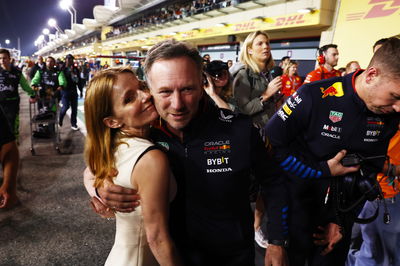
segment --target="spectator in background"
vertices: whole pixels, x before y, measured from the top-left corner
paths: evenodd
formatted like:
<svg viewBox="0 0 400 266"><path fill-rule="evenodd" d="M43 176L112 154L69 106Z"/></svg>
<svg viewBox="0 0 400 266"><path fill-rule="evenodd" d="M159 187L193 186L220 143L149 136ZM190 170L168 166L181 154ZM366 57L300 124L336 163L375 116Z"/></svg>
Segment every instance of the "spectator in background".
<svg viewBox="0 0 400 266"><path fill-rule="evenodd" d="M205 83L204 88L206 92L210 97L213 102L220 108L231 109L229 110L235 111L235 105L233 101L232 88L231 82L228 65L220 60L214 60L205 66L204 72L206 73L207 82Z"/></svg>
<svg viewBox="0 0 400 266"><path fill-rule="evenodd" d="M0 187L0 208L10 208L14 206L18 203L18 198L16 194L17 179L17 175L19 162L19 155L17 146L15 141L15 137L7 123L7 119L4 114L0 107L0 160L1 166L3 173L3 178L2 183Z"/></svg>
<svg viewBox="0 0 400 266"><path fill-rule="evenodd" d="M211 59L209 54L204 54L203 57L203 62L206 66L206 64L210 63L211 60L209 59Z"/></svg>
<svg viewBox="0 0 400 266"><path fill-rule="evenodd" d="M36 64L34 64L34 65L31 69L29 76L31 80L32 80L37 70L41 69L42 71L45 67L45 64L42 56L38 56L38 58Z"/></svg>
<svg viewBox="0 0 400 266"><path fill-rule="evenodd" d="M232 68L233 62L232 60L228 60L227 62L228 70L231 66Z"/></svg>
<svg viewBox="0 0 400 266"><path fill-rule="evenodd" d="M139 80L145 80L144 69L143 71L144 58L142 58L140 59L138 64L139 64L138 68L136 70L136 74Z"/></svg>
<svg viewBox="0 0 400 266"><path fill-rule="evenodd" d="M289 56L284 56L283 58L282 56L281 63L280 61L279 66L283 69L281 70L285 70L286 67L289 63L291 61Z"/></svg>
<svg viewBox="0 0 400 266"><path fill-rule="evenodd" d="M274 65L274 62L271 53L269 41L269 37L266 32L261 31L257 31L247 35L240 52L240 62L244 65L237 73L233 73L234 78L233 85L233 96L240 112L251 116L255 126L261 128L266 124L269 119L275 112L275 95L282 87L281 76L272 79L269 72Z"/></svg>
<svg viewBox="0 0 400 266"><path fill-rule="evenodd" d="M341 76L347 75L346 74L346 68L344 67L340 67L338 70Z"/></svg>
<svg viewBox="0 0 400 266"><path fill-rule="evenodd" d="M281 76L272 78L269 72L272 68L274 64L270 48L269 37L266 32L259 31L248 34L244 42L241 50L239 59L243 66L239 69L237 73L233 73L234 80L233 83L233 96L239 112L250 116L254 125L258 128L262 129L275 112L276 104L279 100L276 95L282 87ZM253 196L260 193L259 185L255 179L251 187L252 201L256 198L255 223L254 221L255 237L258 244L262 247L266 248L266 239L261 229L261 222L264 211L263 203L260 196Z"/></svg>
<svg viewBox="0 0 400 266"><path fill-rule="evenodd" d="M346 66L346 74L349 74L356 71L361 68L358 62L359 61L350 61Z"/></svg>
<svg viewBox="0 0 400 266"><path fill-rule="evenodd" d="M298 64L296 61L290 61L285 67L282 77L282 92L284 96L284 100L295 92L302 85L302 81L297 72Z"/></svg>
<svg viewBox="0 0 400 266"><path fill-rule="evenodd" d="M74 130L79 130L79 127L77 125L77 115L78 97L77 86L79 89L80 79L80 75L79 71L75 65L74 67L74 58L70 53L66 57L66 64L63 70L67 83L66 87L62 89L61 94L62 107L60 113L59 124L60 128L63 124L63 120L67 111L71 106L71 117L70 115L71 129Z"/></svg>
<svg viewBox="0 0 400 266"><path fill-rule="evenodd" d="M337 70L333 68L338 64L339 54L337 47L337 45L333 44L328 44L323 46L318 49L318 55L317 59L318 63L318 68L310 72L306 77L304 84L309 83L314 81L326 79L334 77L340 77L341 73Z"/></svg>

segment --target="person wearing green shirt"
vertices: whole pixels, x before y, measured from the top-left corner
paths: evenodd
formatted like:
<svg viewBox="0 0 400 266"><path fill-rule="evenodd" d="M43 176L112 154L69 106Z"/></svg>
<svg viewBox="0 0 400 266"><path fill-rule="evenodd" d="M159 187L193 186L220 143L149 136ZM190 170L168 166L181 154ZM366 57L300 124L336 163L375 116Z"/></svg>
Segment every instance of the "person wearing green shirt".
<svg viewBox="0 0 400 266"><path fill-rule="evenodd" d="M39 69L35 74L31 82L31 86L36 88L40 87L39 92L40 100L38 105L39 111L45 109L55 111L56 98L60 98L60 91L67 86L67 82L65 76L63 72L58 70L55 65L56 61L53 57L49 56L46 60L46 66L43 70Z"/></svg>
<svg viewBox="0 0 400 266"><path fill-rule="evenodd" d="M31 87L28 82L22 74L23 73L11 64L11 57L10 52L6 49L0 49L0 107L3 111L12 130L17 139L19 135L19 105L20 99L18 89L19 84L23 90L31 97L30 101L35 103L35 97L36 93Z"/></svg>

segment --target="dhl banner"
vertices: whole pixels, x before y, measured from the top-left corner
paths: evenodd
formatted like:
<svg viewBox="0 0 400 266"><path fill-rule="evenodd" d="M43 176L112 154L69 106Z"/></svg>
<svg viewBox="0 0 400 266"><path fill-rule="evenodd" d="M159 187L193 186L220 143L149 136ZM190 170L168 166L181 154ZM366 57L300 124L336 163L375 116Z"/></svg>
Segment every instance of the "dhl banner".
<svg viewBox="0 0 400 266"><path fill-rule="evenodd" d="M359 61L362 68L366 68L373 54L372 49L373 44L379 39L395 36L400 33L400 0L342 0L337 21L333 43L338 44L339 56L339 67L345 66L350 61L355 60Z"/></svg>
<svg viewBox="0 0 400 266"><path fill-rule="evenodd" d="M227 25L220 27L215 26L215 27L200 29L195 29L188 31L180 32L175 35L165 35L148 38L144 40L136 40L128 42L127 46L132 46L130 47L152 45L160 41L171 38L179 40L189 40L220 36L250 32L258 30L264 30L269 31L308 26L317 26L320 22L320 13L317 9L314 13L305 14L295 13L260 19L255 19Z"/></svg>

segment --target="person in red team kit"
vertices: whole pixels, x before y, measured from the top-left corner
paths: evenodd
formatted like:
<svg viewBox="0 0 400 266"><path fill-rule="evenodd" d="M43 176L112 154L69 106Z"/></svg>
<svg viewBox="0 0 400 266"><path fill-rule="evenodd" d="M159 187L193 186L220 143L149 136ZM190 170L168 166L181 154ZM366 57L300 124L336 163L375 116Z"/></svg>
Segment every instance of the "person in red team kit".
<svg viewBox="0 0 400 266"><path fill-rule="evenodd" d="M317 59L319 66L318 68L310 72L305 79L304 84L320 80L341 76L340 72L333 68L337 65L339 57L339 53L337 47L337 45L333 44L328 44L323 46L318 49L318 55Z"/></svg>
<svg viewBox="0 0 400 266"><path fill-rule="evenodd" d="M293 94L302 84L302 80L298 75L297 71L298 65L298 63L294 61L290 61L282 72L284 73L281 78L282 80L282 92L286 98Z"/></svg>

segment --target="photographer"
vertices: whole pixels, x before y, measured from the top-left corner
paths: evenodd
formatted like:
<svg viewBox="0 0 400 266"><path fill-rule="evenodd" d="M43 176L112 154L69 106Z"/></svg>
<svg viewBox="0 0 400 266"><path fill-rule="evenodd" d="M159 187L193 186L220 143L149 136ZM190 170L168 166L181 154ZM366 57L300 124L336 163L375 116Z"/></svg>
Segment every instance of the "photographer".
<svg viewBox="0 0 400 266"><path fill-rule="evenodd" d="M373 182L376 172L382 169L389 141L398 129L400 105L400 38L391 38L375 53L366 70L361 70L345 76L319 81L302 86L297 92L293 94L267 124L266 131L275 150L275 155L288 175L287 184L290 196L290 214L289 221L290 235L289 258L292 265L329 265L344 265L349 247L351 228L354 221L354 214L342 211L351 205L362 206L367 197L372 198L371 192L375 191L375 187L363 191L358 184L362 181L374 186ZM370 160L360 165L345 167L341 162L346 153L358 154L363 157L382 156L380 159ZM340 190L348 179L355 180L354 190L361 195L358 200L350 199L347 191ZM312 236L318 238L313 241Z"/></svg>
<svg viewBox="0 0 400 266"><path fill-rule="evenodd" d="M228 64L219 60L214 60L207 64L204 68L205 75L204 80L204 88L206 92L210 97L214 104L220 108L229 109L235 112L235 105L232 96L232 86L229 71Z"/></svg>

